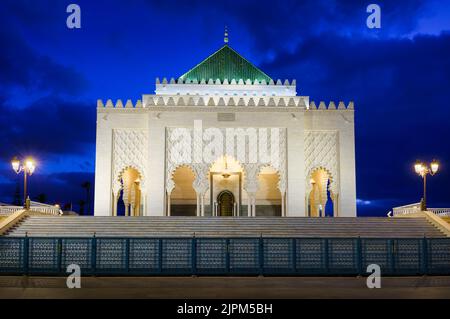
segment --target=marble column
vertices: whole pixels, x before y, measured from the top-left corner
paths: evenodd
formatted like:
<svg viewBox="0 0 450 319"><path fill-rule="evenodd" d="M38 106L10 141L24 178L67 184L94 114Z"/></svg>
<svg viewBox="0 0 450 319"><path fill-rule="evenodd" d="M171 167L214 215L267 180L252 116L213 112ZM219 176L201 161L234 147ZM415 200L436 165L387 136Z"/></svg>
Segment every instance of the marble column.
<svg viewBox="0 0 450 319"><path fill-rule="evenodd" d="M197 204L196 211L196 215L197 217L200 216L200 209L201 211L200 202L200 195L197 191L196 196L196 206Z"/></svg>
<svg viewBox="0 0 450 319"><path fill-rule="evenodd" d="M113 193L112 197L113 205L112 212L112 216L117 216L117 209L119 196L120 192L116 197Z"/></svg>
<svg viewBox="0 0 450 319"><path fill-rule="evenodd" d="M200 195L200 203L201 207L200 212L200 216L204 217L205 216L205 212L204 201L205 194L204 193Z"/></svg>

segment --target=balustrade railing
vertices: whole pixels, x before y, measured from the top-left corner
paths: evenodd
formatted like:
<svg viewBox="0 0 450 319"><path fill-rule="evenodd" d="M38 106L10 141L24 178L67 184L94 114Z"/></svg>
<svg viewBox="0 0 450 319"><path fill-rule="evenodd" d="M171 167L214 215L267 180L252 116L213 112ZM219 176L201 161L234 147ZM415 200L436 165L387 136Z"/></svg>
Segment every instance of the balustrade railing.
<svg viewBox="0 0 450 319"><path fill-rule="evenodd" d="M41 237L0 237L0 274L34 274L67 275L67 266L76 264L80 267L82 275L246 275L367 275L367 266L374 264L379 266L383 275L450 275L450 238L410 238L404 239L382 238L204 238L197 237L186 238L113 238L89 237L85 238Z"/></svg>
<svg viewBox="0 0 450 319"><path fill-rule="evenodd" d="M393 215L395 216L399 216L404 215L413 214L421 212L421 206L420 201L419 203L415 203L407 205L397 207L393 208Z"/></svg>
<svg viewBox="0 0 450 319"><path fill-rule="evenodd" d="M450 216L450 208L428 208L428 211L430 211L439 216Z"/></svg>
<svg viewBox="0 0 450 319"><path fill-rule="evenodd" d="M58 215L62 214L62 212L59 206L54 206L35 202L31 201L30 211L50 215ZM5 205L0 205L0 215L10 215L16 212L25 209L21 206Z"/></svg>
<svg viewBox="0 0 450 319"><path fill-rule="evenodd" d="M393 215L396 216L406 215L413 214L421 212L421 206L420 201L419 203L415 203L407 205L397 207L393 208ZM450 208L427 208L427 211L431 212L439 216L450 216Z"/></svg>
<svg viewBox="0 0 450 319"><path fill-rule="evenodd" d="M15 212L23 209L23 207L15 206L8 206L2 205L4 206L0 206L0 216L9 215L15 213Z"/></svg>

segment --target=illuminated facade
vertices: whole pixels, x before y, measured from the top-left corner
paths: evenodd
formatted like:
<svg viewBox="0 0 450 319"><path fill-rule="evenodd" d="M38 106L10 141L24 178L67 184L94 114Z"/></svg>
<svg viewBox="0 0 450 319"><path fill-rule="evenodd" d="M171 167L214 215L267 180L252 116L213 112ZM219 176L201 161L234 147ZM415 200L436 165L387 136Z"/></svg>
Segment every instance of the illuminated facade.
<svg viewBox="0 0 450 319"><path fill-rule="evenodd" d="M306 96L297 95L296 81L274 80L241 56L227 44L176 80L156 79L156 94L145 94L136 103L117 101L98 101L97 112L95 215L133 215L156 216L170 215L217 216L356 216L354 121L353 103L314 103Z"/></svg>

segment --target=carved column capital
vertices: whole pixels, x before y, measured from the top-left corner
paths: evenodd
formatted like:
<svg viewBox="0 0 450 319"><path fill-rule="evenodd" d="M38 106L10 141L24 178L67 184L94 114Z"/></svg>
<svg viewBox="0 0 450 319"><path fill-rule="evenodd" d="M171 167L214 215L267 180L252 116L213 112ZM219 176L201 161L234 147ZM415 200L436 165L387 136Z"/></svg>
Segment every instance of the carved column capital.
<svg viewBox="0 0 450 319"><path fill-rule="evenodd" d="M208 177L209 167L207 164L203 163L193 164L193 168L195 175L195 179L193 183L193 187L197 194L201 195L202 196L206 193L209 188L209 184Z"/></svg>

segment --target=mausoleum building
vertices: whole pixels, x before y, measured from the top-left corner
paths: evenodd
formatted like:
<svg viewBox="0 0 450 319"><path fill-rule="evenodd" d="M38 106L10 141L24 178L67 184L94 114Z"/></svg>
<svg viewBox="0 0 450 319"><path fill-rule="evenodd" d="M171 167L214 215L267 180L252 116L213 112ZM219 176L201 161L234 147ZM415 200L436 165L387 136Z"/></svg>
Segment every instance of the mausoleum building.
<svg viewBox="0 0 450 319"><path fill-rule="evenodd" d="M97 118L95 190L95 216L123 215L138 216L294 216L356 216L354 109L353 102L313 102L297 87L296 80L279 80L267 75L226 44L199 64L176 79L156 79L155 94L145 94L137 101L97 101Z"/></svg>

